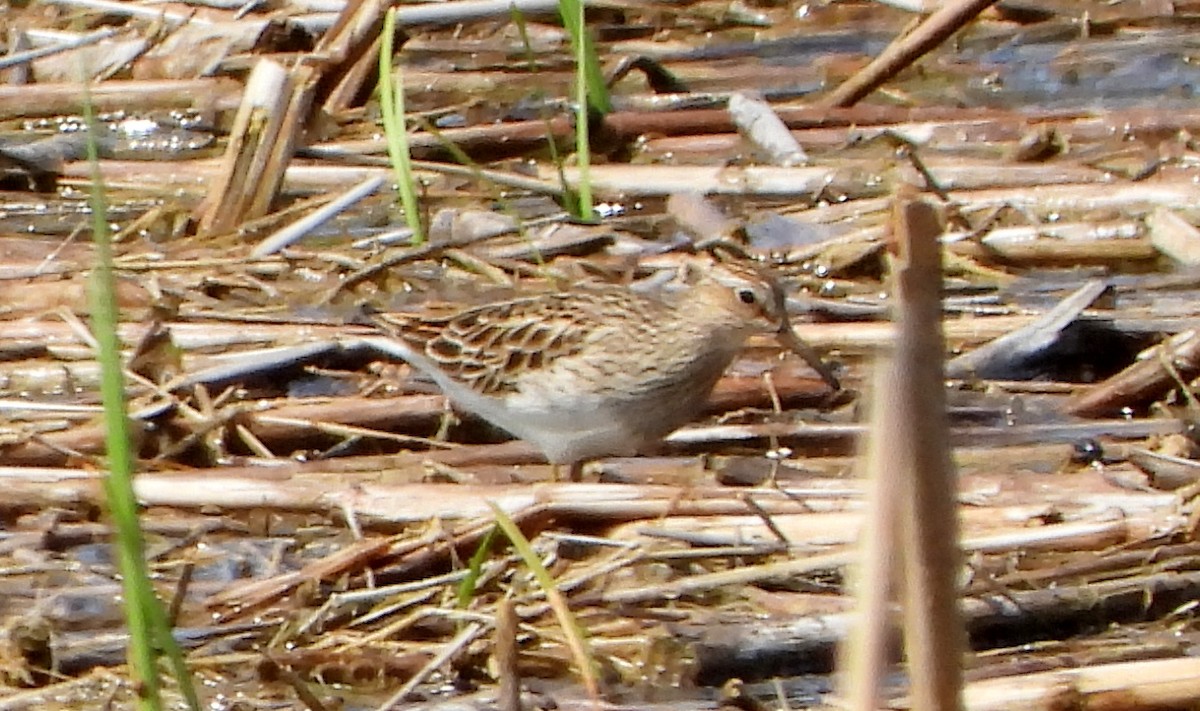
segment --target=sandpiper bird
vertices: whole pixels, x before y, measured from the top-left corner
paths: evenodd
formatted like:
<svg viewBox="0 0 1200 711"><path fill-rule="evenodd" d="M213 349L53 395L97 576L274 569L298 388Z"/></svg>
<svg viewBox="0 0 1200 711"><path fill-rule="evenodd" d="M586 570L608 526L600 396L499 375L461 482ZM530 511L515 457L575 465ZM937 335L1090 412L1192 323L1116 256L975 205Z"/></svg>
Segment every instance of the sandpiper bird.
<svg viewBox="0 0 1200 711"><path fill-rule="evenodd" d="M376 324L390 336L384 348L430 376L454 404L538 447L552 465L571 464L571 481L579 480L583 461L605 456L630 456L646 450L699 413L712 389L751 333L774 332L782 344L797 352L836 391L838 379L815 351L793 334L785 309L783 292L776 281L753 267L736 263L689 260L679 272L683 288L649 296L621 286L586 282L566 291L540 294L466 309L448 317L426 318L396 314L377 315Z"/></svg>

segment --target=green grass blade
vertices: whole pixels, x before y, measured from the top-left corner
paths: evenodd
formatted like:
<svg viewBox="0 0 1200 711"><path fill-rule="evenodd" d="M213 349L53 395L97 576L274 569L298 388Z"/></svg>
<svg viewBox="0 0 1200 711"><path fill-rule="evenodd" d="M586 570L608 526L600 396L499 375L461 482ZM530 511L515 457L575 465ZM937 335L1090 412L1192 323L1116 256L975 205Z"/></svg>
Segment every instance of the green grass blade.
<svg viewBox="0 0 1200 711"><path fill-rule="evenodd" d="M582 220L595 221L594 207L590 182L590 135L588 101L594 97L592 89L589 60L598 68L594 50L590 45L590 36L586 31L583 3L578 0L572 0L578 8L578 16L573 18L576 24L576 31L583 40L575 43L576 72L575 91L576 119L575 123L576 145L576 159L578 171L578 215ZM604 91L604 102L608 101L607 92ZM600 87L604 88L602 76Z"/></svg>
<svg viewBox="0 0 1200 711"><path fill-rule="evenodd" d="M395 8L391 7L385 15L379 58L379 89L381 113L389 157L396 178L407 225L412 232L414 244L422 244L425 240L416 192L405 118L405 103L402 79L395 79L393 74L403 72L400 64L393 65L393 41L395 33Z"/></svg>
<svg viewBox="0 0 1200 711"><path fill-rule="evenodd" d="M418 121L423 131L433 136L455 161L469 170L480 184L489 185L488 179L479 165L456 144L444 136L441 131L423 118L419 118ZM512 208L503 190L494 190L492 196L501 213L512 217L517 224L520 237L527 243L531 251L534 263L540 268L545 268L545 262L537 245L529 236L518 211ZM562 196L564 201L572 199L573 193L567 188ZM559 168L560 180L565 189L566 184L560 163Z"/></svg>
<svg viewBox="0 0 1200 711"><path fill-rule="evenodd" d="M551 118L544 110L538 113L546 125L547 139L547 146L551 162L555 167L563 193L562 204L568 212L578 218L590 217L591 213L584 213L580 208L581 204L578 191L569 184L566 178L563 159L559 152L551 125ZM537 64L523 14L515 4L510 7L510 17L516 26L523 46L527 67L531 75L538 72ZM535 97L541 93L536 91Z"/></svg>
<svg viewBox="0 0 1200 711"><path fill-rule="evenodd" d="M570 650L580 671L585 687L592 698L599 698L599 686L595 670L595 663L583 630L579 627L570 611L565 599L559 591L553 580L521 530L503 510L493 502L487 501L488 506L493 510L497 525L508 538L522 560L532 573L546 596L563 632Z"/></svg>
<svg viewBox="0 0 1200 711"><path fill-rule="evenodd" d="M584 3L580 0L557 0L561 19L571 39L573 51L583 74L586 78L588 106L602 117L612 111L611 101L594 43L586 28L584 20Z"/></svg>
<svg viewBox="0 0 1200 711"><path fill-rule="evenodd" d="M484 537L468 562L468 573L457 587L456 596L457 607L461 609L467 609L475 594L477 584L482 570L482 566L490 553L493 542L499 530L497 527L492 527Z"/></svg>
<svg viewBox="0 0 1200 711"><path fill-rule="evenodd" d="M596 220L590 182L590 117L593 111L598 117L602 117L611 111L611 102L595 48L590 35L587 31L584 5L582 0L559 0L558 5L561 19L569 34L576 66L574 89L576 158L579 174L577 190L578 201L574 211L577 217L590 222Z"/></svg>
<svg viewBox="0 0 1200 711"><path fill-rule="evenodd" d="M117 330L119 322L106 194L100 173L95 131L95 116L85 81L84 88L84 117L88 128L87 155L92 175L91 203L96 262L89 285L93 335L97 343L101 377L100 385L106 433L106 449L109 473L104 479L105 498L116 536L116 554L125 596L124 605L129 636L129 660L136 691L136 708L150 711L162 709L161 693L162 686L157 667L158 650L165 650L172 661L179 688L192 711L199 711L199 702L181 652L175 642L164 611L154 591L145 563L144 545L133 484L134 455L130 448L131 436L125 405L125 392L120 345Z"/></svg>
<svg viewBox="0 0 1200 711"><path fill-rule="evenodd" d="M107 220L107 203L100 175L94 130L88 130L87 152L92 171L91 205L96 261L89 285L94 336L98 345L101 376L100 383L106 429L106 444L109 472L103 481L107 504L115 529L118 565L122 577L128 633L130 637L129 660L135 687L137 709L161 710L161 682L158 676L147 594L148 578L145 573L144 550L132 480L133 461L129 445L131 440L124 404L124 386L117 330L118 318L112 264L111 236ZM85 120L90 128L96 124L89 99L85 103Z"/></svg>

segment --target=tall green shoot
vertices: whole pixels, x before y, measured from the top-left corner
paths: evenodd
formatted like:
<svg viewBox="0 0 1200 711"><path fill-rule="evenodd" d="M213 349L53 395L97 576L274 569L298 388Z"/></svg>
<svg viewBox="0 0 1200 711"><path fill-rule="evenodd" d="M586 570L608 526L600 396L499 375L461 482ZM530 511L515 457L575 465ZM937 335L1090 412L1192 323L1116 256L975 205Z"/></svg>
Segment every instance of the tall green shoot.
<svg viewBox="0 0 1200 711"><path fill-rule="evenodd" d="M593 40L586 30L583 0L558 0L560 17L571 39L573 53L576 60L577 74L584 75L576 82L584 88L587 105L597 114L603 116L612 111L611 101L607 89L606 83Z"/></svg>
<svg viewBox="0 0 1200 711"><path fill-rule="evenodd" d="M381 113L389 157L396 178L407 225L412 232L414 244L422 244L425 238L419 211L405 117L406 113L402 77L402 66L393 62L393 43L395 32L395 7L390 7L385 14L379 57L379 89Z"/></svg>
<svg viewBox="0 0 1200 711"><path fill-rule="evenodd" d="M138 515L138 506L133 486L134 464L129 424L125 407L125 391L120 346L117 330L119 322L106 194L100 172L95 130L96 122L86 78L83 83L85 121L88 128L86 149L92 175L91 206L96 262L89 285L89 299L101 373L100 384L104 415L108 472L103 482L106 503L115 531L117 560L122 579L129 644L129 659L135 691L135 707L141 711L157 711L162 708L162 685L157 666L158 654L165 653L171 663L180 690L191 709L198 711L199 702L181 651L175 642L167 616L152 586L145 561L145 547Z"/></svg>
<svg viewBox="0 0 1200 711"><path fill-rule="evenodd" d="M493 542L497 535L498 527L492 527L485 535L468 562L467 569L468 573L459 584L456 591L456 604L459 609L467 609L474 598L477 584L482 574L482 568L490 553Z"/></svg>
<svg viewBox="0 0 1200 711"><path fill-rule="evenodd" d="M551 123L551 117L547 111L541 111L540 115L546 126L547 138L547 147L550 159L557 172L558 179L563 191L562 202L565 208L578 217L584 216L579 209L580 204L578 191L570 186L565 175L563 160L558 150ZM538 72L538 65L533 50L524 16L515 4L510 7L510 17L517 29L524 50L527 67L531 74ZM535 98L540 98L540 92L535 92Z"/></svg>
<svg viewBox="0 0 1200 711"><path fill-rule="evenodd" d="M575 619L565 598L559 590L530 543L515 522L495 502L487 501L487 505L492 509L496 525L509 540L518 555L529 570L546 597L547 601L559 624L572 657L576 660L585 689L593 699L599 699L599 681L595 670L596 663L584 632Z"/></svg>
<svg viewBox="0 0 1200 711"><path fill-rule="evenodd" d="M611 111L611 102L594 43L586 28L584 4L582 0L558 0L559 11L564 26L570 36L576 68L574 87L576 154L579 175L577 216L590 221L595 218L590 180L590 138L589 119L592 112L601 118Z"/></svg>

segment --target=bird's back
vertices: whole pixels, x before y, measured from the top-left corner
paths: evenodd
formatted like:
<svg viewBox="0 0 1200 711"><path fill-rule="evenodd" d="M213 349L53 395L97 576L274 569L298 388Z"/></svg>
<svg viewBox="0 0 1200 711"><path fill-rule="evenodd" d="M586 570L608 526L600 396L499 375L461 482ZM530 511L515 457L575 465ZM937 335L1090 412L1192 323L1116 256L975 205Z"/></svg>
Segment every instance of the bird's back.
<svg viewBox="0 0 1200 711"><path fill-rule="evenodd" d="M727 288L707 283L667 298L641 294L621 286L590 284L565 292L545 294L467 309L447 318L388 318L392 332L411 352L410 362L433 378L453 402L541 448L552 462L569 462L592 457L634 453L698 415L713 386L737 352L750 329L736 310L723 307L730 297Z"/></svg>

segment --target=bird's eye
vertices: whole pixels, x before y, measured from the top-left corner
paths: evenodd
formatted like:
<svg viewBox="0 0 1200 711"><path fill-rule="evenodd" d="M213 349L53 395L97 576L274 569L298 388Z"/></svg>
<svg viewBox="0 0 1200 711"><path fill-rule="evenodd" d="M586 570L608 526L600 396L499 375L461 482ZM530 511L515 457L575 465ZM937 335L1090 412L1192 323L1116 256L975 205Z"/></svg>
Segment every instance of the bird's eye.
<svg viewBox="0 0 1200 711"><path fill-rule="evenodd" d="M742 289L738 291L738 297L743 304L754 304L757 300L755 293L749 289Z"/></svg>

